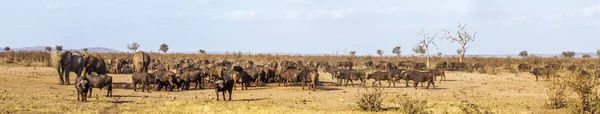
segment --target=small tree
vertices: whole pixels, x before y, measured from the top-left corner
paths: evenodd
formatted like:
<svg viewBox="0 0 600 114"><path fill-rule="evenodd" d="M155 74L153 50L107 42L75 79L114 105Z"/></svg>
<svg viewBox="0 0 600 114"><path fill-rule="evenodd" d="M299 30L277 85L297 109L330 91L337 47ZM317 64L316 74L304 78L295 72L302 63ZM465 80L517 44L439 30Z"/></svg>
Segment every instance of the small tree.
<svg viewBox="0 0 600 114"><path fill-rule="evenodd" d="M393 48L392 53L395 54L399 57L400 57L401 51L401 46L397 46Z"/></svg>
<svg viewBox="0 0 600 114"><path fill-rule="evenodd" d="M206 51L202 49L199 49L199 53L202 54L206 54Z"/></svg>
<svg viewBox="0 0 600 114"><path fill-rule="evenodd" d="M528 56L528 52L527 51L523 51L519 53L518 56L523 57L523 58Z"/></svg>
<svg viewBox="0 0 600 114"><path fill-rule="evenodd" d="M161 52L166 53L169 49L168 45L164 43L160 45L159 51L163 51Z"/></svg>
<svg viewBox="0 0 600 114"><path fill-rule="evenodd" d="M420 45L416 45L413 49L413 53L414 52L418 54L420 54L420 56L422 56L426 53L424 48Z"/></svg>
<svg viewBox="0 0 600 114"><path fill-rule="evenodd" d="M141 46L136 42L131 43L133 44L127 44L127 48L132 51L135 52L137 52L137 49Z"/></svg>
<svg viewBox="0 0 600 114"><path fill-rule="evenodd" d="M440 57L442 57L442 53L441 52L437 52L437 56Z"/></svg>
<svg viewBox="0 0 600 114"><path fill-rule="evenodd" d="M582 57L583 58L591 58L591 55L587 54L583 54Z"/></svg>
<svg viewBox="0 0 600 114"><path fill-rule="evenodd" d="M451 34L451 32L447 30L442 30L445 31L446 31L446 39L450 39L453 44L455 42L461 45L461 51L459 61L462 62L464 58L467 47L468 49L467 45L471 42L474 41L476 36L477 32L476 32L472 34L468 33L466 28L466 24L462 24L458 23L457 28L458 26L457 34Z"/></svg>
<svg viewBox="0 0 600 114"><path fill-rule="evenodd" d="M63 46L61 45L57 45L56 47L55 45L55 50L60 51L61 51L63 50Z"/></svg>
<svg viewBox="0 0 600 114"><path fill-rule="evenodd" d="M350 56L355 56L356 52L357 51L351 51L349 52Z"/></svg>
<svg viewBox="0 0 600 114"><path fill-rule="evenodd" d="M7 46L8 47L4 47L4 50L8 52L9 50L10 52L11 48Z"/></svg>
<svg viewBox="0 0 600 114"><path fill-rule="evenodd" d="M462 51L462 49L457 49L456 52L458 55L461 55Z"/></svg>
<svg viewBox="0 0 600 114"><path fill-rule="evenodd" d="M576 53L571 51L564 51L560 54L563 56L561 57L572 58L574 57Z"/></svg>
<svg viewBox="0 0 600 114"><path fill-rule="evenodd" d="M380 49L378 49L377 52L378 55L382 56L384 53L384 51Z"/></svg>
<svg viewBox="0 0 600 114"><path fill-rule="evenodd" d="M44 48L46 49L44 50L48 51L52 51L52 47L48 46Z"/></svg>
<svg viewBox="0 0 600 114"><path fill-rule="evenodd" d="M82 49L84 52L88 52L88 48L84 48Z"/></svg>

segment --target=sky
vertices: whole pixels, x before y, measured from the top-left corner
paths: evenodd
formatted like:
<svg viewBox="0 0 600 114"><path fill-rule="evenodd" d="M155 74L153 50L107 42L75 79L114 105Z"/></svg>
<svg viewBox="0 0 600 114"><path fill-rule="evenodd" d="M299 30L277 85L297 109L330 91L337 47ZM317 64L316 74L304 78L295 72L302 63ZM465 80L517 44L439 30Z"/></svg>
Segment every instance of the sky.
<svg viewBox="0 0 600 114"><path fill-rule="evenodd" d="M199 48L211 52L228 52L235 51L258 53L342 54L353 50L362 55L376 55L376 49L382 49L386 55L392 55L391 51L394 46L401 46L403 55L412 54L412 48L423 38L416 35L423 29L428 33L442 38L447 34L441 30L457 31L457 23L466 24L469 32L477 32L475 41L468 45L467 54L516 54L524 49L530 53L557 54L563 51L588 52L596 52L600 39L600 0L579 0L575 1L563 0L167 0L11 0L0 1L0 46L18 47L62 45L66 48L73 49L98 46L127 51L126 45L135 42L139 43L143 51L158 51L159 45L165 43L169 45L169 52L197 52ZM430 49L431 53L455 54L460 45L447 40L435 39L437 46Z"/></svg>

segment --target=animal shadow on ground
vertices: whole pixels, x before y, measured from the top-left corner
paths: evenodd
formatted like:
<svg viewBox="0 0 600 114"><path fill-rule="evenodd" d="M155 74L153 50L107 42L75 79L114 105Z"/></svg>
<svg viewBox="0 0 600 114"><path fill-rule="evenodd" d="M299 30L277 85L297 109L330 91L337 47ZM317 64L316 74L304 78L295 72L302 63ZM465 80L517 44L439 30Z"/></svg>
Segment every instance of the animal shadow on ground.
<svg viewBox="0 0 600 114"><path fill-rule="evenodd" d="M338 88L326 87L320 86L322 87L317 87L317 92L318 90L329 91L341 90L343 89Z"/></svg>
<svg viewBox="0 0 600 114"><path fill-rule="evenodd" d="M143 97L145 96L135 95L113 95L113 97Z"/></svg>
<svg viewBox="0 0 600 114"><path fill-rule="evenodd" d="M265 98L254 98L252 99L235 99L231 101L259 101L267 99Z"/></svg>
<svg viewBox="0 0 600 114"><path fill-rule="evenodd" d="M128 103L132 103L134 101L110 101L111 103L118 104Z"/></svg>

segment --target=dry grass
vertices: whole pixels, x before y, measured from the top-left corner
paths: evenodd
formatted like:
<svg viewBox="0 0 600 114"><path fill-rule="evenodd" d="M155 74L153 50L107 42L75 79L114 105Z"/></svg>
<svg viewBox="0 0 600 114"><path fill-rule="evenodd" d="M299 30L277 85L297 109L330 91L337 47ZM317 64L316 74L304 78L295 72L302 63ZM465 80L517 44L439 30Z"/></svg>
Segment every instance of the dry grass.
<svg viewBox="0 0 600 114"><path fill-rule="evenodd" d="M75 88L71 85L58 85L57 73L51 68L47 67L50 54L45 52L15 52L11 53L0 53L0 106L0 113L160 113L282 113L369 113L356 108L357 94L364 88L356 87L321 86L317 92L304 91L297 87L278 87L274 86L254 87L244 91L234 91L232 102L215 102L214 90L210 89L178 92L154 92L150 93L134 92L130 89L113 89L114 97L110 98L102 96L107 91L94 89L94 97L90 98L88 103L81 103L76 101ZM527 73L511 71L515 69L505 68L520 63L531 63L535 68L549 63L572 64L600 63L598 60L590 59L564 58L549 58L531 57L523 59L517 58L485 58L471 57L465 62L474 63L478 62L486 63L486 73L447 72L448 81L436 82L437 89L424 89L404 88L404 81L394 88L385 88L386 94L391 95L405 94L412 99L426 101L432 113L462 113L460 106L469 106L462 103L464 99L477 106L487 107L498 113L571 113L563 109L551 109L546 107L549 97L546 90L547 82L542 81L536 82L533 76ZM403 60L424 61L423 57L392 57L364 56L354 57L325 55L321 56L280 56L265 54L242 55L224 54L213 55L185 54L165 54L151 53L151 57L166 61L181 59L215 59L219 60L228 59L239 59L252 60L259 64L276 60L296 60L315 61L322 60L334 62L350 60L359 63L369 60L399 61ZM132 55L129 53L98 53L104 58L125 58ZM385 99L382 103L382 108L401 107L391 99ZM457 61L457 57L433 57L431 62L435 63L443 61ZM112 75L115 82L131 81L130 75ZM325 83L336 82L326 73L321 73L322 79ZM394 110L383 110L377 113L399 113ZM15 62L7 65L7 60L12 60ZM75 81L73 76L70 81ZM371 79L366 83L372 83Z"/></svg>

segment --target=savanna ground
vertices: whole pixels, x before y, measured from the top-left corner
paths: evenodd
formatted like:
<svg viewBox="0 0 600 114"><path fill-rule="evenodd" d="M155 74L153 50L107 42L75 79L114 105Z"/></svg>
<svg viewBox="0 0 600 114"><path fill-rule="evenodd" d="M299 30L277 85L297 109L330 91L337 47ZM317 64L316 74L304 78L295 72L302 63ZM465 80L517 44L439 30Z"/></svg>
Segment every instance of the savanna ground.
<svg viewBox="0 0 600 114"><path fill-rule="evenodd" d="M304 90L299 87L277 87L276 83L265 87L252 87L248 90L238 90L233 92L233 102L216 101L213 89L168 92L160 91L152 91L151 93L135 92L131 89L113 88L113 97L105 97L107 90L94 89L93 97L89 98L87 103L78 103L74 85L59 85L56 71L49 67L38 67L9 64L0 64L0 113L145 113L288 113L371 113L360 110L356 105L358 94L366 90L362 87L320 86L316 92ZM396 94L406 94L411 97L428 101L428 105L432 106L433 113L460 113L458 106L463 101L468 101L489 108L498 113L567 113L566 109L550 109L546 106L548 99L544 81L536 82L533 76L527 73L516 74L512 73L502 73L498 75L458 72L447 72L447 81L436 81L437 88L427 90L420 87L416 90L411 87L406 89L404 82L395 85L396 87L388 88L386 83L383 83L386 96L383 104L383 108L393 108L399 105L391 102ZM132 81L130 75L124 74L112 74L114 82ZM332 82L331 75L321 72L321 81L328 85ZM385 110L378 113L399 113L393 110ZM366 82L370 89L371 80ZM74 81L74 73L70 81Z"/></svg>

